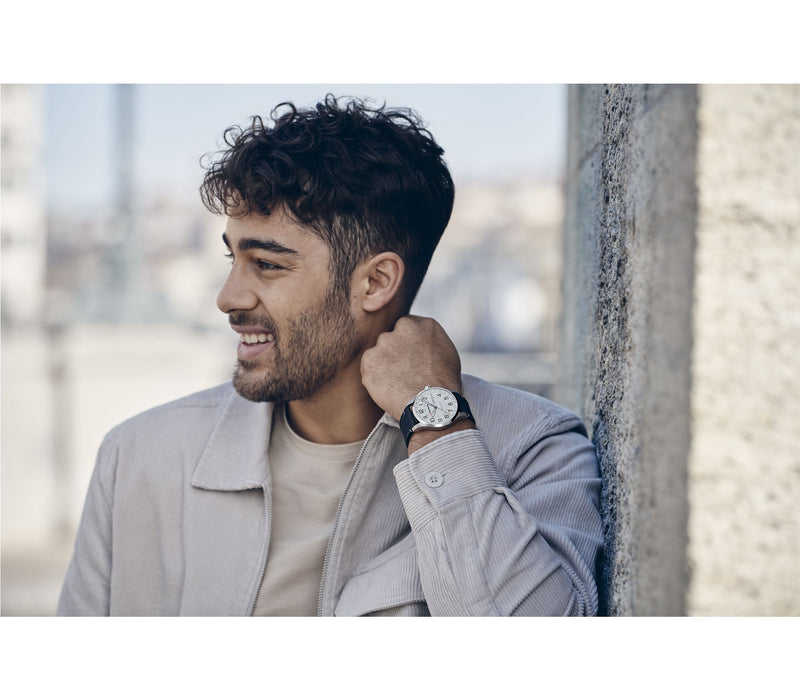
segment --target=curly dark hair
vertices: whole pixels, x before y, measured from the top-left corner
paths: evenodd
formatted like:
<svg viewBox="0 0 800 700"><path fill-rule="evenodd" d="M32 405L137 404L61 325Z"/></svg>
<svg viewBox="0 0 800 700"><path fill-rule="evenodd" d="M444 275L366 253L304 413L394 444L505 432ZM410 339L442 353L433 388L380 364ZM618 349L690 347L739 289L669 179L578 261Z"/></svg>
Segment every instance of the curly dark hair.
<svg viewBox="0 0 800 700"><path fill-rule="evenodd" d="M200 191L203 203L211 212L240 217L254 212L267 216L277 206L284 205L294 218L325 240L331 249L332 281L339 291L348 295L353 270L362 261L379 252L394 251L404 260L406 271L402 289L405 313L409 310L452 212L455 189L440 148L415 112L407 109L368 106L357 98L337 98L329 94L312 109L299 110L291 101L278 104L270 113L271 127L256 115L248 128L230 127L223 136L228 147L209 163Z"/></svg>

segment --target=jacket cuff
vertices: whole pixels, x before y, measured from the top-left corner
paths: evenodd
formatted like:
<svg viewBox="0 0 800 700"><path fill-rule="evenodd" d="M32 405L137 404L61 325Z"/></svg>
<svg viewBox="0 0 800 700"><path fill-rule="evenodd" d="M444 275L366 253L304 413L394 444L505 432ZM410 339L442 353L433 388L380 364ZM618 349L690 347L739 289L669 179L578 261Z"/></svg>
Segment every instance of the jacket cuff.
<svg viewBox="0 0 800 700"><path fill-rule="evenodd" d="M412 529L420 528L437 516L442 509L452 502L468 498L479 492L505 487L505 481L499 472L482 434L478 429L460 431L437 439L415 452L407 459L396 465L393 471L404 507Z"/></svg>

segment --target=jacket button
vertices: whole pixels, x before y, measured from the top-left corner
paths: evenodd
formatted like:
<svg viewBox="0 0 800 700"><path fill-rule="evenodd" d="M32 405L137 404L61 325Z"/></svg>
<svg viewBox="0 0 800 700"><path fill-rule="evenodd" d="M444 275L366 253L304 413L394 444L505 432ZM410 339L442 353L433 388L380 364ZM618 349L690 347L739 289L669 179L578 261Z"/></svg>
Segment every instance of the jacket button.
<svg viewBox="0 0 800 700"><path fill-rule="evenodd" d="M425 483L430 487L434 488L438 488L443 482L443 477L441 473L435 471L428 473L425 477Z"/></svg>

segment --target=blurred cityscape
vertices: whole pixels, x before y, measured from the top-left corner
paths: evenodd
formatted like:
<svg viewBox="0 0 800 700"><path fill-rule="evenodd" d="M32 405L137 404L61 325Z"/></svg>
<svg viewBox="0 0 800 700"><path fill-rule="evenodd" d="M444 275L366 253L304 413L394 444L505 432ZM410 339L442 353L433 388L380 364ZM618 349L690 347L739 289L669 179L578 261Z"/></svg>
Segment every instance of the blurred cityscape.
<svg viewBox="0 0 800 700"><path fill-rule="evenodd" d="M117 423L142 410L228 379L233 367L235 339L214 300L227 272L220 236L224 221L194 204L166 193L137 200L132 173L134 137L125 116L135 95L129 86L117 87L115 202L94 214L48 209L45 195L43 86L3 85L2 90L2 546L2 615L53 615L97 448L103 435ZM551 395L560 300L562 189L558 181L519 177L503 181L458 183L454 214L412 312L438 318L461 351L464 370L493 381Z"/></svg>

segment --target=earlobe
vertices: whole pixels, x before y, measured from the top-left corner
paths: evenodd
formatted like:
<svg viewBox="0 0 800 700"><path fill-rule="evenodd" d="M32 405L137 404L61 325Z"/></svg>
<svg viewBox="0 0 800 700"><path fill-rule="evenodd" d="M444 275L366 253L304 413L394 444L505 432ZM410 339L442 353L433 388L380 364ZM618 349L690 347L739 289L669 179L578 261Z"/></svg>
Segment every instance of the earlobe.
<svg viewBox="0 0 800 700"><path fill-rule="evenodd" d="M378 311L385 307L398 297L404 274L404 263L400 256L392 252L382 252L364 263L365 267L363 271L365 276L366 292L363 298L362 306L365 311L371 312Z"/></svg>

